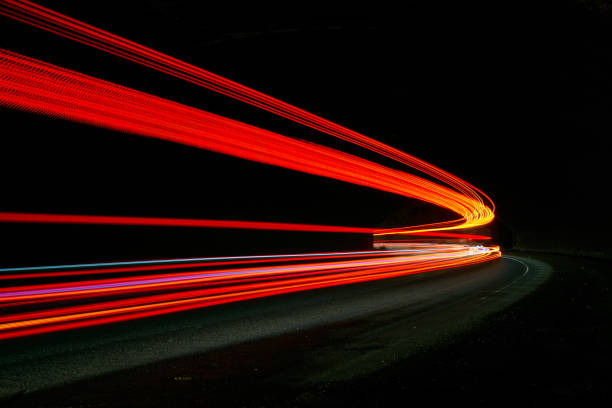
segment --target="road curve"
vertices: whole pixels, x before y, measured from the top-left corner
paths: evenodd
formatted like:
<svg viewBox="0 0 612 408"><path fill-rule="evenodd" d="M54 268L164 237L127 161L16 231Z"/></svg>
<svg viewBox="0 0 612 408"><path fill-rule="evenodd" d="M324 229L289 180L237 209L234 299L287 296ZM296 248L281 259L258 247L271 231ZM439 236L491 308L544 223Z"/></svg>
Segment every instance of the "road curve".
<svg viewBox="0 0 612 408"><path fill-rule="evenodd" d="M311 369L284 373L299 382L314 382L333 379L345 379L372 371L456 332L468 328L476 321L486 315L506 307L531 291L550 275L549 265L530 259L504 256L499 260L476 266L446 270L241 302L171 315L78 330L3 341L0 354L0 398L62 385L83 379L173 359L211 353L237 345L275 338L282 342L284 336L312 330L325 331L327 340L314 346L307 354L312 356Z"/></svg>

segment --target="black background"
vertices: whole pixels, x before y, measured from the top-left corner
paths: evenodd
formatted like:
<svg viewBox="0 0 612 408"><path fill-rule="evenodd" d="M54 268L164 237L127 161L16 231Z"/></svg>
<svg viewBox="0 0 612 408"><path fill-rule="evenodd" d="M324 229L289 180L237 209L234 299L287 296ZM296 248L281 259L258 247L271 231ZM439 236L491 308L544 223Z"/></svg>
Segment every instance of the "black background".
<svg viewBox="0 0 612 408"><path fill-rule="evenodd" d="M244 84L363 133L440 166L484 190L497 203L497 229L513 235L514 247L606 255L612 251L607 232L612 222L607 200L611 89L611 17L605 2L572 1L445 5L417 1L391 7L382 3L365 7L308 3L212 5L188 1L92 2L39 2L49 7ZM388 225L391 219L414 224L453 215L401 197L168 143L1 109L2 133L1 137L2 211L19 211L258 220L365 226ZM369 237L343 234L309 234L154 228L28 226L1 224L6 265L85 260L361 248L369 247ZM340 141L198 87L2 17L0 46L32 57L285 134L332 146L369 158L377 157Z"/></svg>

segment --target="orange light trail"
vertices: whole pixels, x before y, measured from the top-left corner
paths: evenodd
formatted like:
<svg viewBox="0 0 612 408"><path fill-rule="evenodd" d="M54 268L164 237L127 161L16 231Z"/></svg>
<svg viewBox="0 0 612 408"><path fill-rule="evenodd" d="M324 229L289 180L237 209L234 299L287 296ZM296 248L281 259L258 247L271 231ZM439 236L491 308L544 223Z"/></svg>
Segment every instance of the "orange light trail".
<svg viewBox="0 0 612 408"><path fill-rule="evenodd" d="M169 313L225 303L261 297L402 276L434 270L465 266L498 258L500 254L498 247L479 247L451 244L428 245L415 243L411 250L397 251L393 253L380 252L378 256L360 257L366 253L354 253L346 255L330 254L338 259L332 262L298 263L288 263L286 258L280 255L276 261L284 264L262 267L215 269L159 275L147 275L128 278L79 281L59 284L44 284L0 289L0 307L14 312L0 317L0 339L10 338ZM61 300L62 305L77 300L73 306L57 306ZM127 292L132 293L128 299L120 298ZM30 311L34 303L40 309ZM150 294L153 289L162 293ZM108 300L114 296L120 299Z"/></svg>
<svg viewBox="0 0 612 408"><path fill-rule="evenodd" d="M454 190L402 171L393 169L340 151L311 143L301 141L200 110L45 63L4 50L0 50L0 105L120 131L184 144L254 161L339 180L429 202L453 211L477 226L484 220L475 214L481 214L481 202ZM395 233L410 232L424 232L442 229L429 227L407 231L394 230Z"/></svg>
<svg viewBox="0 0 612 408"><path fill-rule="evenodd" d="M127 133L186 145L261 163L337 180L427 202L452 211L460 218L430 224L386 229L251 221L44 213L0 212L0 222L251 229L334 233L371 234L375 235L375 248L386 247L386 251L255 256L172 260L120 262L101 264L0 268L0 280L9 286L0 288L0 308L8 312L0 317L0 339L4 339L157 315L254 298L395 277L489 261L501 256L499 247L433 242L443 240L489 240L488 236L448 231L483 226L494 219L494 206L489 197L475 187L447 172L406 153L274 98L192 65L30 2L19 0L0 0L0 14L31 25L212 90L377 153L430 177L434 181L325 146L299 140L8 51L0 49L0 106L11 108ZM417 243L406 238L428 237Z"/></svg>
<svg viewBox="0 0 612 408"><path fill-rule="evenodd" d="M392 159L411 168L418 170L449 186L473 202L459 212L456 208L451 210L459 214L462 218L423 226L404 227L402 231L427 231L469 228L487 224L494 218L494 206L492 200L480 190L457 177L433 165L378 141L260 92L185 62L49 9L25 0L1 0L0 5L0 14L95 48L187 81L255 106L314 129L350 142ZM399 229L394 233L402 233Z"/></svg>

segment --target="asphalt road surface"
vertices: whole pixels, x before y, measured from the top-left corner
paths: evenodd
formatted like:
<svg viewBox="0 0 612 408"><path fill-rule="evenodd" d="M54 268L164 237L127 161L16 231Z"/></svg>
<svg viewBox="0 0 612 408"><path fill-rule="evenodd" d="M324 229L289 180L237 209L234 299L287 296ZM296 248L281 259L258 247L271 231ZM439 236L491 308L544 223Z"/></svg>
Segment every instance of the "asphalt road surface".
<svg viewBox="0 0 612 408"><path fill-rule="evenodd" d="M248 371L272 364L279 368L271 381L287 381L304 384L347 379L369 373L469 327L486 315L504 308L530 292L550 275L550 266L534 259L505 256L499 260L475 266L305 292L222 305L194 311L104 326L3 341L0 345L0 398L4 399L90 379L139 369L157 375L165 370L167 376L181 380L181 373L189 371L191 365L198 365L199 375L226 376L228 371L245 369L245 360L250 360Z"/></svg>

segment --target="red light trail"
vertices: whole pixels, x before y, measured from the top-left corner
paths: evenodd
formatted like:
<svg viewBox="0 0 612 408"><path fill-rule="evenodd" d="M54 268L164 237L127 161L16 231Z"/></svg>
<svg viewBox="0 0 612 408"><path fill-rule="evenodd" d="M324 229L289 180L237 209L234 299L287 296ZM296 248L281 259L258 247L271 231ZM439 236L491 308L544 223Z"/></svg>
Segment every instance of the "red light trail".
<svg viewBox="0 0 612 408"><path fill-rule="evenodd" d="M315 232L374 234L377 248L386 247L389 251L284 255L184 260L147 261L101 264L6 268L0 270L0 281L8 282L8 287L0 288L0 307L10 313L0 317L0 339L10 338L168 313L235 301L463 266L494 259L500 256L499 248L459 244L416 242L399 238L412 236L451 240L485 240L491 237L447 231L486 225L494 218L494 204L484 193L448 172L368 137L259 92L169 56L27 1L1 0L0 14L79 42L223 94L372 151L433 178L436 182L328 147L299 140L8 51L0 49L0 106L7 107L127 133L169 141L257 162L342 181L410 198L415 198L451 210L459 219L423 225L388 229L250 221L43 213L0 212L0 222L252 229ZM61 283L48 283L49 279L60 279Z"/></svg>
<svg viewBox="0 0 612 408"><path fill-rule="evenodd" d="M442 222L427 226L427 230L467 228L486 224L493 220L494 206L490 198L477 188L449 173L420 159L354 131L240 84L200 68L62 14L25 0L2 0L0 4L0 14L126 59L212 90L276 114L296 122L371 150L424 173L450 186L465 196L474 200L467 213L460 213L461 219ZM422 226L406 227L405 230L422 230ZM490 206L485 205L485 200Z"/></svg>
<svg viewBox="0 0 612 408"><path fill-rule="evenodd" d="M384 235L395 234L395 230L339 226L267 222L220 220L173 218L141 217L85 215L51 214L29 213L0 212L0 222L29 223L85 224L114 225L191 227L202 228L217 228L250 229L311 232L356 233ZM490 240L488 236L468 234L437 232L402 232L402 234L421 236L477 240Z"/></svg>
<svg viewBox="0 0 612 408"><path fill-rule="evenodd" d="M155 226L189 227L208 228L221 228L244 229L320 232L355 233L373 234L378 229L368 228L350 227L319 225L287 223L243 221L196 219L144 217L110 216L77 215L57 214L44 214L0 212L0 221L5 222L28 223L87 224L114 225Z"/></svg>
<svg viewBox="0 0 612 408"><path fill-rule="evenodd" d="M429 245L416 243L411 250L385 252L381 251L376 255L361 253L343 254L318 254L319 258L337 258L333 261L287 263L296 261L286 256L268 257L267 262L275 264L266 266L211 269L166 274L142 275L126 278L111 278L52 284L32 284L25 286L11 287L0 290L0 307L14 312L0 317L0 339L4 339L157 315L248 299L408 275L428 271L469 265L494 259L500 256L498 248L443 244ZM70 307L65 305L71 302L76 303ZM84 276L90 276L85 269ZM131 295L127 299L120 296Z"/></svg>
<svg viewBox="0 0 612 408"><path fill-rule="evenodd" d="M0 50L0 104L10 107L129 133L180 143L237 157L343 181L429 202L448 209L462 216L466 221L463 225L478 226L488 221L490 209L477 200L446 187L402 171L393 169L334 149L298 140L180 104L45 63L4 50ZM411 231L428 231L442 229L425 226ZM393 233L402 233L399 228Z"/></svg>

